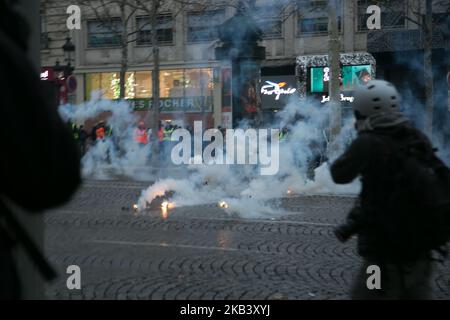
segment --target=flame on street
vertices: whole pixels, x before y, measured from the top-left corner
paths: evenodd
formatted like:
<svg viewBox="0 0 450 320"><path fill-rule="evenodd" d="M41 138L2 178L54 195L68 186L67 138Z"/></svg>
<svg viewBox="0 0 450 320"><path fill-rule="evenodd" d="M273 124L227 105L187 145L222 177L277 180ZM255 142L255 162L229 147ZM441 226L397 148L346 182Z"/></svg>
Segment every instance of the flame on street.
<svg viewBox="0 0 450 320"><path fill-rule="evenodd" d="M218 205L220 206L218 207L225 209L229 207L227 203L224 201L220 201Z"/></svg>
<svg viewBox="0 0 450 320"><path fill-rule="evenodd" d="M172 203L168 201L164 201L161 203L162 217L163 219L167 219L168 217L168 213L169 209L171 209L175 207L174 203Z"/></svg>

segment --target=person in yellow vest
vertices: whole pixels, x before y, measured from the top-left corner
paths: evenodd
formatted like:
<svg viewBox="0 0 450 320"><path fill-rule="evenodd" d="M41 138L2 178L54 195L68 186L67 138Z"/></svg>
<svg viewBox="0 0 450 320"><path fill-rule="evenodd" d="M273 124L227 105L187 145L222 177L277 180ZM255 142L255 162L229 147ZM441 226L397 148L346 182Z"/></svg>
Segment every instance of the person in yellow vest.
<svg viewBox="0 0 450 320"><path fill-rule="evenodd" d="M174 130L174 127L172 125L168 124L168 126L167 124L164 130L164 136L163 140L166 141L170 141L171 135Z"/></svg>
<svg viewBox="0 0 450 320"><path fill-rule="evenodd" d="M289 132L287 127L286 126L282 128L279 132L279 140L281 141L286 139L288 135L288 131Z"/></svg>

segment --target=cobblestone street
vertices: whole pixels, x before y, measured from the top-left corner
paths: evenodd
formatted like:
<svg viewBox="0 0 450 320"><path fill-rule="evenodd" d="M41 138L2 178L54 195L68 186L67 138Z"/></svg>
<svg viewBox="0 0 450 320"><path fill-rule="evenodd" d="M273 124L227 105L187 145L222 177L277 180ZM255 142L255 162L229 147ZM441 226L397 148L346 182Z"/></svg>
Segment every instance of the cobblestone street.
<svg viewBox="0 0 450 320"><path fill-rule="evenodd" d="M287 213L263 219L244 219L226 214L215 204L175 208L164 218L158 210L138 214L130 209L148 183L119 181L86 181L71 203L46 214L46 253L61 277L47 288L47 296L51 299L347 299L349 286L361 262L355 251L355 238L345 244L338 243L332 232L332 228L342 221L352 204L354 198L333 196L292 196L280 200ZM450 299L450 265L448 260L445 265L438 265L434 279L434 298L441 299ZM78 265L81 269L81 290L67 290L66 285L66 268L70 265Z"/></svg>

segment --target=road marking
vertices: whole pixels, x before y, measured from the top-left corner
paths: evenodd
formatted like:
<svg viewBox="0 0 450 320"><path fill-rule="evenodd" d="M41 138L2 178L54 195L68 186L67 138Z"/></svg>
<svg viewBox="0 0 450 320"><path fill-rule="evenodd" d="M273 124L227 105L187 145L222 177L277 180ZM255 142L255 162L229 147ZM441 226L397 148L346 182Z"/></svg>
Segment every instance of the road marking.
<svg viewBox="0 0 450 320"><path fill-rule="evenodd" d="M87 242L92 243L108 244L117 245L124 245L143 246L164 247L185 248L196 249L209 250L232 251L245 251L249 252L249 250L233 248L217 247L212 247L192 245L170 244L163 242L158 243L146 242L121 241L99 240L93 240ZM262 253L259 251L255 251L253 252Z"/></svg>
<svg viewBox="0 0 450 320"><path fill-rule="evenodd" d="M247 219L219 218L207 217L209 218L201 217L189 217L185 216L183 217L179 216L181 217L171 219L166 221L206 220L213 221L231 222L242 223L250 223L255 222L259 223L276 224L280 223L281 224L306 225L312 226L333 227L337 226L337 224L329 223L312 222L304 221L281 220ZM57 210L56 212L63 214L68 214L87 215L92 214L88 211L64 210ZM114 214L116 215L95 216L101 218L120 218L126 216L122 214ZM55 214L52 218L58 219Z"/></svg>
<svg viewBox="0 0 450 320"><path fill-rule="evenodd" d="M202 220L206 220L229 221L243 223L241 222L248 223L253 223L251 222L278 224L276 223L289 224L302 225L321 226L325 226L332 227L337 226L337 224L313 222L303 221L281 220L269 220L259 219L261 220L255 219L237 219L215 218L200 218L197 217L193 218L186 218L194 220L197 219Z"/></svg>
<svg viewBox="0 0 450 320"><path fill-rule="evenodd" d="M136 185L119 186L111 185L93 184L86 184L82 185L82 188L93 188L112 189L139 189L143 190L147 188L145 185L140 186Z"/></svg>

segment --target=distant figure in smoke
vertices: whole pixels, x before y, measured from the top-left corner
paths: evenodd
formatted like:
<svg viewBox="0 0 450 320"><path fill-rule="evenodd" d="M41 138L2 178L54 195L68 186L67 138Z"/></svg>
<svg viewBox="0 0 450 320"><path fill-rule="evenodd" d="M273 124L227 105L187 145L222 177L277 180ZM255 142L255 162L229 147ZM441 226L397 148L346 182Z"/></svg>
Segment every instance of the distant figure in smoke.
<svg viewBox="0 0 450 320"><path fill-rule="evenodd" d="M23 247L44 277L48 280L54 278L55 274L36 245L15 218L9 204L13 203L35 214L48 208L63 204L69 199L80 183L80 157L78 148L69 129L58 115L56 105L51 105L56 99L43 93L42 83L39 79L38 72L33 66L26 54L29 27L24 19L12 7L9 1L0 0L0 74L5 76L0 77L0 118L2 122L0 129L3 153L1 158L0 171L1 194L0 199L0 299L17 299L22 297L22 293L19 276L13 256L13 252L19 246Z"/></svg>
<svg viewBox="0 0 450 320"><path fill-rule="evenodd" d="M97 139L96 132L97 128L99 127L99 123L98 123L92 127L90 136L91 144L94 145Z"/></svg>
<svg viewBox="0 0 450 320"><path fill-rule="evenodd" d="M278 136L280 141L284 140L288 137L289 131L288 127L286 126L285 126L279 131L279 135Z"/></svg>
<svg viewBox="0 0 450 320"><path fill-rule="evenodd" d="M84 155L86 152L86 143L88 136L88 134L86 130L85 130L83 125L80 125L79 130L79 142L81 153L81 155Z"/></svg>
<svg viewBox="0 0 450 320"><path fill-rule="evenodd" d="M91 139L94 145L97 141L104 139L107 131L106 128L104 121L99 121L92 129L91 135Z"/></svg>
<svg viewBox="0 0 450 320"><path fill-rule="evenodd" d="M96 141L101 140L103 140L105 137L105 127L103 126L98 127L95 131L96 139Z"/></svg>
<svg viewBox="0 0 450 320"><path fill-rule="evenodd" d="M356 88L353 106L358 136L343 155L335 161L331 167L332 178L337 183L344 184L349 183L360 175L362 182L362 191L355 206L349 215L346 223L338 227L334 232L340 241L345 241L354 234L358 234L358 252L364 259L364 263L351 291L353 299L425 299L430 297L430 281L432 270L431 255L435 253L445 254L445 246L450 236L450 171L436 155L427 137L413 127L400 111L400 95L392 84L381 80L373 80L366 85ZM371 265L377 265L381 271L381 289L369 290L367 268Z"/></svg>
<svg viewBox="0 0 450 320"><path fill-rule="evenodd" d="M134 134L134 138L135 142L139 144L141 146L145 146L148 142L148 134L147 129L145 125L144 121L140 121L137 128L135 129Z"/></svg>

